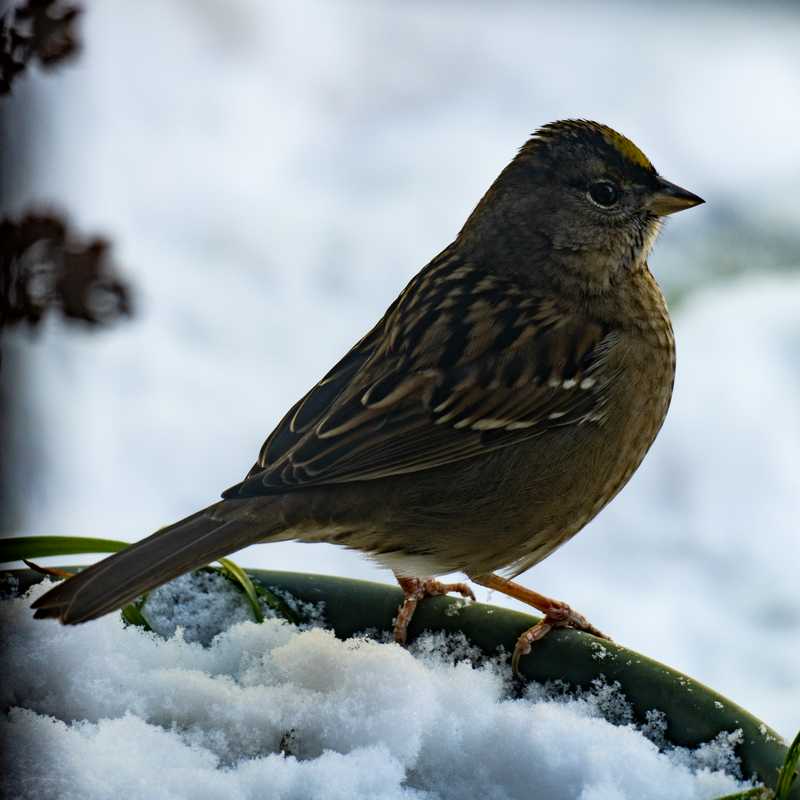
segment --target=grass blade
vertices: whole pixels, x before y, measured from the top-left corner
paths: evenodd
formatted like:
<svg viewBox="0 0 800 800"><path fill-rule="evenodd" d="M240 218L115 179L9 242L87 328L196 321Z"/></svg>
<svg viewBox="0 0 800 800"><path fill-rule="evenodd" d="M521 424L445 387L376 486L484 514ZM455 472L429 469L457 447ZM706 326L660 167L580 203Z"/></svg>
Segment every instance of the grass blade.
<svg viewBox="0 0 800 800"><path fill-rule="evenodd" d="M45 557L95 553L112 553L125 549L130 543L117 540L86 537L60 536L24 536L0 538L0 563L31 560ZM300 619L278 596L261 586L256 587L243 569L229 559L217 559L222 567L222 572L244 592L252 608L255 619L259 622L263 622L263 614L259 600L261 598L280 616L291 623L298 624ZM127 606L123 611L123 615L129 623L149 627L138 609Z"/></svg>
<svg viewBox="0 0 800 800"><path fill-rule="evenodd" d="M716 800L774 800L775 796L772 790L763 786L749 789L722 797L716 798Z"/></svg>
<svg viewBox="0 0 800 800"><path fill-rule="evenodd" d="M263 600L279 617L293 624L300 624L300 617L280 597L260 584L254 584L247 573L234 562L229 559L222 558L217 560L222 566L221 572L238 586L247 596L252 608L257 622L263 622L263 614L259 600Z"/></svg>
<svg viewBox="0 0 800 800"><path fill-rule="evenodd" d="M25 536L17 537L0 538L0 563L35 559L43 557L92 553L105 553L116 552L127 547L129 543L116 540L84 537L60 536Z"/></svg>
<svg viewBox="0 0 800 800"><path fill-rule="evenodd" d="M776 787L776 800L788 800L790 790L797 776L797 767L800 760L800 733L799 731L789 749L784 763L780 771Z"/></svg>
<svg viewBox="0 0 800 800"><path fill-rule="evenodd" d="M150 631L152 630L144 615L141 610L140 605L136 602L129 604L121 609L121 614L125 623L141 627L145 630Z"/></svg>
<svg viewBox="0 0 800 800"><path fill-rule="evenodd" d="M255 588L250 578L244 570L231 560L226 558L219 558L218 561L222 568L223 573L243 590L249 601L253 611L255 619L259 623L264 621L263 614Z"/></svg>
<svg viewBox="0 0 800 800"><path fill-rule="evenodd" d="M270 608L283 619L294 625L299 625L302 621L300 617L295 611L291 609L287 603L276 594L260 584L255 584L255 589L258 596L265 601Z"/></svg>

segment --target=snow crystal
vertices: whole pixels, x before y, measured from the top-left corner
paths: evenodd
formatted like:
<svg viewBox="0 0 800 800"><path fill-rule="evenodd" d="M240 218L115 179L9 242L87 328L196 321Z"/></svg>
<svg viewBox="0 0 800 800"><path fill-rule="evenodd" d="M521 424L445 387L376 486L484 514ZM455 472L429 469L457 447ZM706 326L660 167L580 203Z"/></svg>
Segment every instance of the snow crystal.
<svg viewBox="0 0 800 800"><path fill-rule="evenodd" d="M464 608L468 605L468 601L461 599L456 599L455 602L449 604L445 609L444 614L449 617L458 616Z"/></svg>
<svg viewBox="0 0 800 800"><path fill-rule="evenodd" d="M743 739L743 733L740 729L729 732L721 732L712 740L702 744L694 750L680 747L676 747L669 752L676 763L682 764L693 770L704 769L715 771L722 771L737 777L741 777L740 765L735 754L735 748Z"/></svg>
<svg viewBox="0 0 800 800"><path fill-rule="evenodd" d="M243 591L217 571L205 570L181 576L149 593L141 610L152 630L165 637L172 636L180 627L183 638L188 642L196 641L208 645L217 634L234 624L255 619L253 610ZM269 589L301 619L301 628L320 626L324 623L324 602L314 603L299 600L289 593L280 589ZM277 614L264 597L259 597L259 604L264 617L271 618Z"/></svg>
<svg viewBox="0 0 800 800"><path fill-rule="evenodd" d="M319 601L316 603L301 600L297 598L289 592L279 587L269 587L269 590L287 605L289 609L297 615L302 621L301 627L316 627L323 626L325 622L325 601ZM271 616L275 613L270 608L268 614L265 610L265 616Z"/></svg>
<svg viewBox="0 0 800 800"><path fill-rule="evenodd" d="M234 587L232 582L215 571L202 571L182 576L156 589L149 594L141 610L152 630L165 637L173 636L180 627L185 641L207 644L220 632L231 625L253 619L254 613L245 595Z"/></svg>
<svg viewBox="0 0 800 800"><path fill-rule="evenodd" d="M593 660L603 660L609 657L613 657L612 653L600 642L595 641L590 644L593 651L592 656Z"/></svg>
<svg viewBox="0 0 800 800"><path fill-rule="evenodd" d="M167 598L173 597L182 628L168 638L123 623L117 613L75 628L33 619L28 605L49 583L34 587L25 598L0 603L0 621L8 635L0 699L9 712L0 720L9 766L2 779L19 800L49 796L90 800L119 796L157 800L161 798L355 798L426 800L472 797L527 798L535 791L550 799L623 800L627 798L713 798L745 786L736 778L735 731L689 752L676 748L663 752L636 727L619 685L598 680L591 691L576 692L563 685L529 686L520 698L512 693L507 653L488 658L462 635L425 635L407 649L361 637L342 642L322 628L301 629L273 617L259 624L243 618L224 631L219 618L232 608L226 589L214 606L207 573L201 573L192 596L190 579L160 595L159 617L166 626ZM194 612L203 617L206 634L188 642L189 619ZM205 647L199 641L215 628L221 629Z"/></svg>

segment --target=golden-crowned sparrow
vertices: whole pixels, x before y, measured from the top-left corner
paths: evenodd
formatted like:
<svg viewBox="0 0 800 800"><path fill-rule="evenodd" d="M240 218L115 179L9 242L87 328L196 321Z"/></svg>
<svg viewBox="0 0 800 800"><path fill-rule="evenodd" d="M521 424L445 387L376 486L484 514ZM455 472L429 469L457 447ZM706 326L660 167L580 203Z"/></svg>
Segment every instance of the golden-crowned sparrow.
<svg viewBox="0 0 800 800"><path fill-rule="evenodd" d="M144 591L251 543L284 540L334 543L363 551L394 570L407 597L396 619L396 638L401 641L415 605L425 596L453 590L472 595L465 584L444 585L427 576L461 571L476 582L530 603L545 614L543 621L520 638L516 659L553 626L570 626L600 634L571 608L494 574L499 569L514 577L546 557L589 522L629 480L656 436L670 403L675 364L674 339L664 297L645 263L664 216L704 201L662 178L634 143L601 123L579 120L549 123L532 136L483 197L453 243L416 275L379 321L286 415L266 441L246 479L223 494L224 499L96 564L48 592L34 603L37 617L58 617L64 623L79 623L118 609Z"/></svg>

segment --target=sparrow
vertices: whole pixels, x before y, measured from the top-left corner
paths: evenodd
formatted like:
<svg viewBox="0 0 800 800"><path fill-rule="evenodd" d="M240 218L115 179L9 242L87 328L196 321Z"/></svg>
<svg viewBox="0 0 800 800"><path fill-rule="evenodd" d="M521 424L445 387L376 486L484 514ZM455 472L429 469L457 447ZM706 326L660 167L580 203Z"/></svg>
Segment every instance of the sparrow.
<svg viewBox="0 0 800 800"><path fill-rule="evenodd" d="M537 608L545 616L516 642L513 665L553 628L569 627L605 636L569 605L522 586L513 579L554 552L599 513L627 483L654 441L669 408L675 371L675 344L666 301L646 262L664 217L705 201L663 178L633 142L605 125L586 120L564 120L537 129L493 183L453 241L412 279L377 323L283 418L264 443L253 468L215 503L97 563L35 600L36 618L54 617L67 624L82 623L120 608L144 592L249 544L290 540L331 543L358 550L393 570L405 595L395 622L395 640L404 643L414 608L427 596L453 592L475 598L467 583L444 584L435 577L455 572Z"/></svg>

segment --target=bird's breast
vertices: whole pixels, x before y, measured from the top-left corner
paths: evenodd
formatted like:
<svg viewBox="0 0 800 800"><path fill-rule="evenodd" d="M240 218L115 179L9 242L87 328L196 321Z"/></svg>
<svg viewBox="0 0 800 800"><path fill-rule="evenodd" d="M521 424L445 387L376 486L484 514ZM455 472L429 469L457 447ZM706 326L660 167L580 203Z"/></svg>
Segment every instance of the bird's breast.
<svg viewBox="0 0 800 800"><path fill-rule="evenodd" d="M606 364L614 379L610 382L602 423L587 422L531 441L520 458L528 481L525 493L528 501L527 533L515 544L512 573L518 574L544 558L577 533L607 505L627 483L641 463L661 428L670 404L675 372L675 349L670 321L659 290L648 309L642 311L634 324L621 331Z"/></svg>

